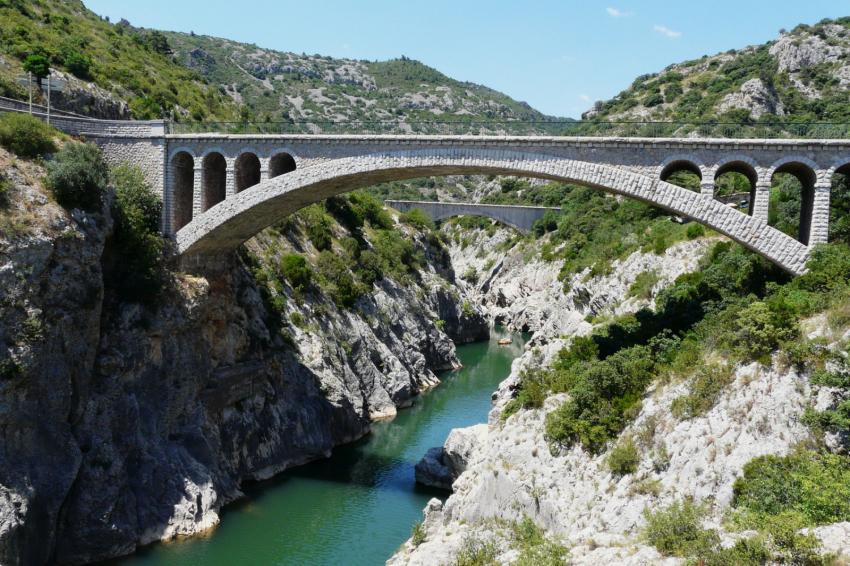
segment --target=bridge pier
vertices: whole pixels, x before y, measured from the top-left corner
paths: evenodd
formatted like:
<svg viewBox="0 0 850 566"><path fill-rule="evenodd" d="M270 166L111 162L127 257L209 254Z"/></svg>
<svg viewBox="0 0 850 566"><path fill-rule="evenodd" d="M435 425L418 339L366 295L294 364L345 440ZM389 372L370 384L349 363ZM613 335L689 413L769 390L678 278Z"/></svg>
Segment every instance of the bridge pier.
<svg viewBox="0 0 850 566"><path fill-rule="evenodd" d="M769 208L770 182L759 181L755 186L751 200L750 209L751 207L751 216L756 219L760 220L766 224L768 223Z"/></svg>
<svg viewBox="0 0 850 566"><path fill-rule="evenodd" d="M831 183L827 180L826 182L818 182L814 188L812 198L808 238L808 245L810 246L823 243L827 243L828 239L829 217ZM801 211L801 226L803 220Z"/></svg>
<svg viewBox="0 0 850 566"><path fill-rule="evenodd" d="M714 198L715 189L715 185L714 181L703 180L700 184L700 193L710 198Z"/></svg>
<svg viewBox="0 0 850 566"><path fill-rule="evenodd" d="M225 199L230 198L236 194L235 171L235 164L236 160L232 158L226 158L225 183Z"/></svg>
<svg viewBox="0 0 850 566"><path fill-rule="evenodd" d="M192 215L193 219L199 217L204 211L203 188L203 168L198 161L194 167L193 174Z"/></svg>

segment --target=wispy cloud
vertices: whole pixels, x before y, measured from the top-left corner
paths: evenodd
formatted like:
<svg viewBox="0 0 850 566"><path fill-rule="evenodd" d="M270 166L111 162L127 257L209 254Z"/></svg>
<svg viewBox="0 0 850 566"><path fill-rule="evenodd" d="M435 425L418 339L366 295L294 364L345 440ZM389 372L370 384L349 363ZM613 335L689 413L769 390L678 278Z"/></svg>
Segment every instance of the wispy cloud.
<svg viewBox="0 0 850 566"><path fill-rule="evenodd" d="M629 17L633 15L633 13L629 11L624 11L619 9L615 7L606 7L606 11L611 17L616 18Z"/></svg>
<svg viewBox="0 0 850 566"><path fill-rule="evenodd" d="M589 102L591 101L591 97L589 95L585 94L580 94L579 97L580 100L584 102Z"/></svg>
<svg viewBox="0 0 850 566"><path fill-rule="evenodd" d="M673 39L677 39L682 36L682 32L673 30L663 25L655 25L653 29L656 32L666 37Z"/></svg>

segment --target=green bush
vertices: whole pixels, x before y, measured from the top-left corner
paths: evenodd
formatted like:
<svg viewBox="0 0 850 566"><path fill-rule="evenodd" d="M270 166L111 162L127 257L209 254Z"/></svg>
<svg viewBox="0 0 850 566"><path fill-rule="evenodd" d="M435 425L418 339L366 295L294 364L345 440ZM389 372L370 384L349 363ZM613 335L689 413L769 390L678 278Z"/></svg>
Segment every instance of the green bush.
<svg viewBox="0 0 850 566"><path fill-rule="evenodd" d="M307 235L311 242L319 251L328 250L331 248L333 241L333 220L320 205L311 205L301 210L298 214L304 224Z"/></svg>
<svg viewBox="0 0 850 566"><path fill-rule="evenodd" d="M139 168L123 165L112 170L111 179L115 189L115 196L112 206L112 213L115 220L112 242L112 257L105 278L107 285L114 289L123 300L146 303L153 301L159 293L164 283L163 255L166 243L159 232L162 202L146 182Z"/></svg>
<svg viewBox="0 0 850 566"><path fill-rule="evenodd" d="M535 370L527 370L521 375L520 382L516 395L505 407L501 415L503 421L521 409L533 409L542 408L548 393L547 377L547 373L539 369Z"/></svg>
<svg viewBox="0 0 850 566"><path fill-rule="evenodd" d="M427 535L426 531L421 520L415 524L412 530L411 541L414 547L417 547L426 541Z"/></svg>
<svg viewBox="0 0 850 566"><path fill-rule="evenodd" d="M614 475L621 476L631 474L637 471L640 461L640 456L636 445L634 441L631 437L627 437L611 449L607 459L607 463L610 470Z"/></svg>
<svg viewBox="0 0 850 566"><path fill-rule="evenodd" d="M359 280L366 285L370 286L383 278L383 266L380 256L371 250L361 252L355 272Z"/></svg>
<svg viewBox="0 0 850 566"><path fill-rule="evenodd" d="M282 256L279 263L280 272L289 282L293 289L300 291L305 290L310 284L312 280L312 269L306 260L301 254L289 253Z"/></svg>
<svg viewBox="0 0 850 566"><path fill-rule="evenodd" d="M765 302L756 301L740 311L735 321L734 336L735 347L745 358L754 360L763 358L779 347L781 343L793 337L796 332L796 327L792 325L792 318L772 309Z"/></svg>
<svg viewBox="0 0 850 566"><path fill-rule="evenodd" d="M435 227L435 223L425 212L418 208L414 208L409 211L400 215L400 220L405 223L420 229L424 229L433 230Z"/></svg>
<svg viewBox="0 0 850 566"><path fill-rule="evenodd" d="M636 297L642 299L650 299L652 295L652 289L657 284L660 279L657 272L653 270L649 271L641 272L636 278L629 288L627 295L629 297Z"/></svg>
<svg viewBox="0 0 850 566"><path fill-rule="evenodd" d="M107 184L109 171L100 151L96 146L89 144L68 143L64 146L48 164L47 184L59 204L67 208L79 208L91 212L100 209L102 202L102 194Z"/></svg>
<svg viewBox="0 0 850 566"><path fill-rule="evenodd" d="M320 253L317 263L317 273L322 287L338 307L343 308L351 307L359 296L365 291L356 283L344 260L338 255L326 250Z"/></svg>
<svg viewBox="0 0 850 566"><path fill-rule="evenodd" d="M402 233L394 230L380 230L375 231L372 241L374 251L380 259L383 273L389 275L398 280L404 280L411 270L418 269L421 259L412 242L404 237Z"/></svg>
<svg viewBox="0 0 850 566"><path fill-rule="evenodd" d="M10 179L1 173L0 174L0 208L5 208L9 206L11 199L11 194L13 185Z"/></svg>
<svg viewBox="0 0 850 566"><path fill-rule="evenodd" d="M9 151L21 157L28 158L34 158L43 156L55 151L56 147L54 142L55 130L40 120L27 114L11 113L0 114L0 144Z"/></svg>
<svg viewBox="0 0 850 566"><path fill-rule="evenodd" d="M733 376L733 372L728 366L714 365L705 365L697 368L696 372L691 381L689 392L673 401L671 405L671 412L676 418L688 419L703 415L713 408L722 391L728 386Z"/></svg>
<svg viewBox="0 0 850 566"><path fill-rule="evenodd" d="M375 228L387 230L393 227L394 223L390 215L384 208L382 203L369 193L362 191L356 191L349 194L348 198L353 208L366 220Z"/></svg>
<svg viewBox="0 0 850 566"><path fill-rule="evenodd" d="M39 80L48 76L50 64L49 60L43 53L34 53L29 55L24 59L23 66L23 70L31 73Z"/></svg>
<svg viewBox="0 0 850 566"><path fill-rule="evenodd" d="M69 50L64 54L63 59L64 65L72 74L81 79L86 80L91 80L91 72L92 62L89 57L75 50Z"/></svg>
<svg viewBox="0 0 850 566"><path fill-rule="evenodd" d="M512 547L519 551L519 555L512 565L517 566L560 566L564 564L567 550L562 544L547 539L543 530L526 516L520 522L511 524Z"/></svg>
<svg viewBox="0 0 850 566"><path fill-rule="evenodd" d="M711 553L719 543L719 538L716 532L702 528L701 524L706 514L706 507L689 500L673 502L669 507L653 512L648 510L644 513L646 521L644 535L648 543L655 547L660 553L666 556L691 557L701 558Z"/></svg>
<svg viewBox="0 0 850 566"><path fill-rule="evenodd" d="M692 240L701 237L705 235L705 229L703 225L695 222L692 222L687 225L686 232L686 237Z"/></svg>
<svg viewBox="0 0 850 566"><path fill-rule="evenodd" d="M490 540L486 540L473 536L466 536L463 541L453 566L497 566L496 558L498 554L498 549L495 543Z"/></svg>
<svg viewBox="0 0 850 566"><path fill-rule="evenodd" d="M800 517L804 526L813 526L850 520L850 458L832 454L821 454L810 451L801 450L786 456L769 455L756 458L745 465L742 476L737 479L733 487L733 506L747 513L753 518L748 522L756 526L764 521L765 517L792 513Z"/></svg>
<svg viewBox="0 0 850 566"><path fill-rule="evenodd" d="M569 392L571 397L557 409L547 415L545 422L545 436L552 445L570 446L578 442L591 453L599 453L604 449L608 441L618 435L632 418L645 388L654 376L655 356L651 348L644 346L635 346L617 352L603 360L576 363L570 367L559 367L555 373L551 385L554 390Z"/></svg>

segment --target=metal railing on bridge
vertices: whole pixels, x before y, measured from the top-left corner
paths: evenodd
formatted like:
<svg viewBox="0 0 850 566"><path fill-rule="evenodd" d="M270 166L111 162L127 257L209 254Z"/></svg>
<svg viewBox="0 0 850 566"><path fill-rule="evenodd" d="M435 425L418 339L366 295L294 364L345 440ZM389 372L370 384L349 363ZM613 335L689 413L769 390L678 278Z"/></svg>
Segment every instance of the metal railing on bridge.
<svg viewBox="0 0 850 566"><path fill-rule="evenodd" d="M790 139L850 139L850 123L820 123L772 122L740 123L640 122L618 122L555 120L539 120L401 121L316 121L255 122L168 122L168 131L172 134L196 134L205 133L271 135L299 134L406 135L523 135L536 136L658 138Z"/></svg>

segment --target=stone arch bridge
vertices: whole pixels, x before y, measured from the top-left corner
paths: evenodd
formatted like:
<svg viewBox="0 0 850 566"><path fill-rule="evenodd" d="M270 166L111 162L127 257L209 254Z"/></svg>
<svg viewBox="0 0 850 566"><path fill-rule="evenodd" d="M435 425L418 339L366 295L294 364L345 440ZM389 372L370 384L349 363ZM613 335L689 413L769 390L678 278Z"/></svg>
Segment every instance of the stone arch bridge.
<svg viewBox="0 0 850 566"><path fill-rule="evenodd" d="M54 125L100 144L110 162L128 161L141 167L154 187L161 193L164 202L163 231L174 238L184 266L204 262L232 250L269 225L305 206L337 194L378 183L426 176L483 174L524 176L577 184L640 200L710 227L794 273L803 272L812 246L828 239L831 176L850 171L850 140L575 137L364 135L295 135L168 134L163 122L115 122L55 116ZM774 175L788 172L802 184L800 230L796 239L768 226L769 188ZM749 211L740 211L715 199L715 179L727 172L741 173L750 184ZM685 170L695 174L701 179L700 191L691 191L665 182L673 173Z"/></svg>

